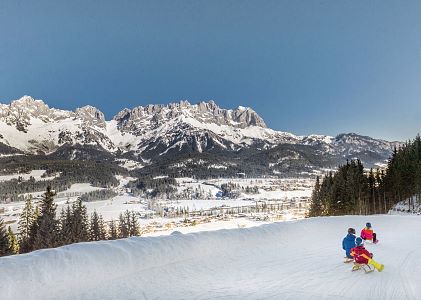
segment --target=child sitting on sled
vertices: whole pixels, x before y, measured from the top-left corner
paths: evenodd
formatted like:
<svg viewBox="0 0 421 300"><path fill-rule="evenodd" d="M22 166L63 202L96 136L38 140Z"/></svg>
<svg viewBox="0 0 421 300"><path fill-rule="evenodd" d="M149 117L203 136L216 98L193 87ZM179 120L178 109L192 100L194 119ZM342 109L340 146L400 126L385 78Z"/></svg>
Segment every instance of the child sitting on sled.
<svg viewBox="0 0 421 300"><path fill-rule="evenodd" d="M353 261L353 257L351 255L351 249L355 247L356 246L355 242L356 236L355 237L356 232L354 228L350 228L349 227L347 236L343 239L342 243L342 247L345 252L346 252L345 263L351 262Z"/></svg>
<svg viewBox="0 0 421 300"><path fill-rule="evenodd" d="M364 240L372 241L375 245L378 241L377 238L376 233L374 233L370 222L366 223L366 227L362 229L361 233L360 237Z"/></svg>
<svg viewBox="0 0 421 300"><path fill-rule="evenodd" d="M356 247L352 248L351 251L351 255L354 259L354 265L352 269L353 271L358 270L362 268L366 273L373 272L375 267L380 273L384 268L384 265L378 263L371 258L373 258L373 254L367 251L364 246L363 243L363 239L359 237L355 239Z"/></svg>

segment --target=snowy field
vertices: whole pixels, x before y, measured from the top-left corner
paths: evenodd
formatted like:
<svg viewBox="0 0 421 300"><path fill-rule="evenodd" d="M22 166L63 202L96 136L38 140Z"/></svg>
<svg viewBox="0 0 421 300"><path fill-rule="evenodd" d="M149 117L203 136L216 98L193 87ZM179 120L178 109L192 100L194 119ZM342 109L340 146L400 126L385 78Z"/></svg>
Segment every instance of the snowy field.
<svg viewBox="0 0 421 300"><path fill-rule="evenodd" d="M121 240L74 244L56 249L41 250L25 255L0 258L0 299L377 299L421 299L421 286L419 282L421 271L421 235L421 216L385 216L354 216L315 218L296 221L269 224L257 227L184 234L180 233L157 237L138 237ZM367 221L371 221L381 243L366 245L377 261L385 264L385 271L366 274L361 271L351 272L351 265L343 263L342 239L350 226L361 229Z"/></svg>
<svg viewBox="0 0 421 300"><path fill-rule="evenodd" d="M201 190L204 195L211 194L214 198L217 192L221 190L220 187L222 184L233 183L243 188L250 187L258 187L258 194L248 194L244 191L241 193L239 199L244 198L257 200L264 199L287 199L303 197L310 197L315 180L310 178L287 178L283 179L273 178L227 178L203 180L197 180L190 178L177 178L177 182L179 185L177 188L179 194L187 189L194 190Z"/></svg>
<svg viewBox="0 0 421 300"><path fill-rule="evenodd" d="M55 178L56 178L56 176L46 177L41 177L47 172L44 170L33 170L28 173L19 173L7 175L0 175L0 182L7 181L20 178L25 181L29 180L32 176L36 181L41 180L51 180Z"/></svg>
<svg viewBox="0 0 421 300"><path fill-rule="evenodd" d="M180 200L156 199L157 203L164 209L181 208L195 211L206 210L217 207L234 207L254 205L255 201L271 199L286 200L310 197L313 180L305 178L278 179L274 178L250 178L197 180L190 178L177 178L177 189L179 193L188 196ZM120 213L127 210L137 212L142 215L155 213L148 209L147 200L127 194L125 187L127 183L135 178L123 176L116 176L120 183L118 187L114 188L118 196L105 200L85 202L89 215L95 211L102 215L105 221L117 220ZM55 199L58 213L70 203L76 200L79 195L103 188L93 186L88 183L78 183L73 185L68 189L58 193ZM16 232L18 219L24 205L24 201L8 203L0 203L0 215L11 228ZM254 194L241 193L237 199L221 198L216 197L221 185L228 182L232 182L241 187L257 187L259 194ZM45 170L34 170L27 174L13 174L0 176L0 180L8 180L22 176L26 181L31 175L37 180L41 180ZM139 219L141 226L145 226L154 223L158 228L176 220L172 218L161 218L155 214L153 219ZM203 198L189 199L189 195L198 191ZM45 192L32 192L32 197L41 197ZM227 224L228 228L233 228Z"/></svg>

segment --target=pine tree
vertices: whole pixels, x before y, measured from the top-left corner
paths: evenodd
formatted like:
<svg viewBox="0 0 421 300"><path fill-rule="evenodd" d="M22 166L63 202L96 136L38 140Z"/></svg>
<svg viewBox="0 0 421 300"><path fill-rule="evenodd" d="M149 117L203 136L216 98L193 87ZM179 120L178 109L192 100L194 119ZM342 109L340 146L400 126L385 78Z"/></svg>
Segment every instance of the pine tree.
<svg viewBox="0 0 421 300"><path fill-rule="evenodd" d="M25 202L25 205L21 214L20 213L20 218L18 223L19 241L20 253L26 253L30 251L29 240L31 227L34 221L34 209L32 203L32 197L28 197Z"/></svg>
<svg viewBox="0 0 421 300"><path fill-rule="evenodd" d="M38 206L36 206L34 212L33 217L33 221L30 227L29 234L28 242L27 244L27 248L24 253L29 252L35 250L34 248L35 240L37 234L38 228L38 224L37 220L39 219L40 215L40 211Z"/></svg>
<svg viewBox="0 0 421 300"><path fill-rule="evenodd" d="M110 220L109 231L108 238L109 240L113 240L118 239L119 236L118 233L116 224L114 220L112 220L111 222Z"/></svg>
<svg viewBox="0 0 421 300"><path fill-rule="evenodd" d="M130 230L129 235L132 236L138 236L140 233L140 231L137 217L135 212L133 210L130 215Z"/></svg>
<svg viewBox="0 0 421 300"><path fill-rule="evenodd" d="M4 256L12 254L9 239L9 237L2 218L0 218L0 256Z"/></svg>
<svg viewBox="0 0 421 300"><path fill-rule="evenodd" d="M312 193L310 210L309 211L309 215L310 217L321 216L323 211L322 202L321 203L320 192L320 188L321 190L320 183L320 179L318 175L316 178L316 182Z"/></svg>
<svg viewBox="0 0 421 300"><path fill-rule="evenodd" d="M90 229L90 240L93 241L97 241L101 240L101 230L99 222L99 216L97 212L95 211L91 214Z"/></svg>
<svg viewBox="0 0 421 300"><path fill-rule="evenodd" d="M9 245L10 253L13 254L18 254L19 252L19 244L15 235L11 229L10 225L9 227L8 225L8 233Z"/></svg>
<svg viewBox="0 0 421 300"><path fill-rule="evenodd" d="M72 235L71 241L74 243L78 242L82 242L90 240L89 222L88 217L86 206L84 206L80 198L72 205L72 222L71 237Z"/></svg>
<svg viewBox="0 0 421 300"><path fill-rule="evenodd" d="M119 218L119 225L118 223L119 231L119 238L125 238L129 236L129 230L128 225L126 221L126 219L122 213L120 213Z"/></svg>
<svg viewBox="0 0 421 300"><path fill-rule="evenodd" d="M68 204L65 210L63 207L60 216L60 236L61 244L63 245L67 245L73 243L73 237L74 235L72 231L73 225L73 215L69 205Z"/></svg>
<svg viewBox="0 0 421 300"><path fill-rule="evenodd" d="M55 247L59 244L59 224L56 218L56 206L53 202L55 194L55 192L51 190L51 186L48 186L46 191L43 196L40 215L36 220L37 226L34 241L33 247L36 251L36 249L50 248Z"/></svg>
<svg viewBox="0 0 421 300"><path fill-rule="evenodd" d="M107 238L107 230L106 232L104 221L102 215L99 215L98 226L99 224L100 233L99 231L100 240L106 240Z"/></svg>

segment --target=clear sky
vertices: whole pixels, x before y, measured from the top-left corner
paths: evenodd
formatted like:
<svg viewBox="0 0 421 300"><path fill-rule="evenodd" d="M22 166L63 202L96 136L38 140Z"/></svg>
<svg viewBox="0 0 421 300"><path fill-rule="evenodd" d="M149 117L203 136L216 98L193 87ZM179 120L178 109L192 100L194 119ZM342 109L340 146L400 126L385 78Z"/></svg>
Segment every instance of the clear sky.
<svg viewBox="0 0 421 300"><path fill-rule="evenodd" d="M21 1L17 0L0 0L0 103L7 103L25 94L44 100L52 107L71 109L88 104L99 107L109 119L122 108L155 103L165 103L186 99L192 102L213 99L222 107L252 106L271 128L299 134L317 133L335 135L342 132L355 132L379 138L402 140L414 137L421 129L421 1L314 0L236 1L205 1L77 0L68 1L54 0Z"/></svg>

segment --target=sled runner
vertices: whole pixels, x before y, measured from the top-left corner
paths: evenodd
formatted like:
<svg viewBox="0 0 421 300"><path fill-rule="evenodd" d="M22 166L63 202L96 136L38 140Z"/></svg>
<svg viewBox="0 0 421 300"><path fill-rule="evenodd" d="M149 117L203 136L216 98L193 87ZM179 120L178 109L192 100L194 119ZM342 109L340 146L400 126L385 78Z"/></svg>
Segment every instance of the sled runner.
<svg viewBox="0 0 421 300"><path fill-rule="evenodd" d="M370 273L374 271L374 267L373 269L370 265L367 264L363 264L355 263L354 264L352 268L352 271L357 271L361 269L367 274L368 273Z"/></svg>

